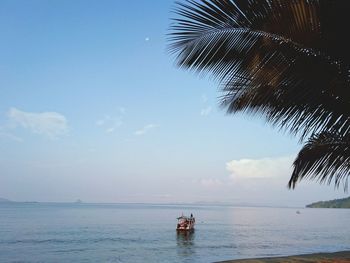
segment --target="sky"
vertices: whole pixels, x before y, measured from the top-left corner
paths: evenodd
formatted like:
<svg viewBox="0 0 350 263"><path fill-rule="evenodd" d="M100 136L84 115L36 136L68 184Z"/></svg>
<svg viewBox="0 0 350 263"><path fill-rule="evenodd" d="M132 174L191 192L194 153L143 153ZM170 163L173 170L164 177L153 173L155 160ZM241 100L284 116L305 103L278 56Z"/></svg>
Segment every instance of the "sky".
<svg viewBox="0 0 350 263"><path fill-rule="evenodd" d="M229 115L219 105L220 92L217 83L209 76L202 76L176 67L174 56L167 51L167 35L174 5L172 0L109 1L71 0L50 1L43 0L1 0L0 8L0 197L18 201L70 202L80 199L86 202L131 202L164 203L220 202L243 205L303 206L309 202L346 197L344 190L307 181L298 185L296 190L287 189L292 163L302 145L297 139L265 122L262 117L243 114Z"/></svg>

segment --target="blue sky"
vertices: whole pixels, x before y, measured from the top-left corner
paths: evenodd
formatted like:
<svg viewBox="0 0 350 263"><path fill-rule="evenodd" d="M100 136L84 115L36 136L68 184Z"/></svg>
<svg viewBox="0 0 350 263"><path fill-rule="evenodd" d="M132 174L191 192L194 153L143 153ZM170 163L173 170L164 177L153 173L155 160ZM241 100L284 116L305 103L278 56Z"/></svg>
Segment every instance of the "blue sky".
<svg viewBox="0 0 350 263"><path fill-rule="evenodd" d="M237 204L302 205L311 201L344 197L342 190L334 190L332 186L320 186L314 182L304 182L294 191L287 190L286 186L292 161L301 146L295 138L280 132L259 118L241 114L228 115L218 105L219 90L216 83L208 77L204 77L176 68L174 58L166 51L166 37L174 1L163 0L153 1L34 1L2 0L0 4L0 90L0 196L14 200L73 201L79 198L88 202L186 202L209 201L233 202Z"/></svg>

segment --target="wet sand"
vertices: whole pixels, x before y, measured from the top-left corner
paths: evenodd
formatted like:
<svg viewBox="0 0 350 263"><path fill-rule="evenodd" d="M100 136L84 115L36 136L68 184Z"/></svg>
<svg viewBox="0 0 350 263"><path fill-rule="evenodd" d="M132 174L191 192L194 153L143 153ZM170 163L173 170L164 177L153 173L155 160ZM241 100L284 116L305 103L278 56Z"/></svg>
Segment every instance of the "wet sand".
<svg viewBox="0 0 350 263"><path fill-rule="evenodd" d="M350 251L340 251L342 252L328 253L320 253L300 255L281 257L258 258L250 259L243 259L223 261L220 261L220 263L241 263L239 262L246 263L265 263L270 262L275 263L279 262L294 263L301 262L308 263L312 262L327 263L350 263Z"/></svg>

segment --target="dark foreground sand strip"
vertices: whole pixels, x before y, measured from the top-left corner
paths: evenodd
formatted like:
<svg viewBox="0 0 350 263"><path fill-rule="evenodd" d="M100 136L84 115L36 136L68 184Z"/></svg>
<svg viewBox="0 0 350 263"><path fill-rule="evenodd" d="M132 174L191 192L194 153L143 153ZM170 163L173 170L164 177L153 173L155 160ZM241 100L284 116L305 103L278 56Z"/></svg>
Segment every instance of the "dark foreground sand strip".
<svg viewBox="0 0 350 263"><path fill-rule="evenodd" d="M320 253L300 255L281 257L257 258L251 259L244 259L234 260L222 261L219 263L235 263L239 262L246 263L263 263L270 262L274 263L281 262L291 263L304 262L311 263L309 262L330 263L350 263L350 251L340 251L342 252L328 253Z"/></svg>

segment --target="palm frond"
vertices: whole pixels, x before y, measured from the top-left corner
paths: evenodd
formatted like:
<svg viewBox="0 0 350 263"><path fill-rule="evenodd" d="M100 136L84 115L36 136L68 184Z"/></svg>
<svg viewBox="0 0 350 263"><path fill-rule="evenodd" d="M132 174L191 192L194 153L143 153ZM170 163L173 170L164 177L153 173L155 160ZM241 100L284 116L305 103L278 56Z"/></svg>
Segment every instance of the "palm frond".
<svg viewBox="0 0 350 263"><path fill-rule="evenodd" d="M174 46L180 46L207 33L212 30L230 28L243 28L255 31L260 31L279 36L282 38L289 39L306 47L322 51L332 57L343 59L345 58L348 64L350 55L348 51L350 40L344 37L345 29L349 22L348 15L350 4L346 1L320 0L228 0L185 0L176 2L175 12L178 16L172 19L173 23L171 27L170 39Z"/></svg>
<svg viewBox="0 0 350 263"><path fill-rule="evenodd" d="M224 93L221 104L227 107L229 113L240 111L264 114L270 122L295 133L302 131L302 138L308 134L337 127L342 134L348 133L350 111L349 60L336 51L329 52L328 44L340 36L331 32L330 27L345 22L342 20L323 23L322 17L333 17L336 11L341 13L341 4L335 5L333 1L307 0L284 1L280 0L241 0L237 1L223 0L207 0L197 1L190 0L179 3L175 12L179 17L173 20L170 37L170 50L177 53L177 60L179 66L202 72L211 72L222 84Z"/></svg>
<svg viewBox="0 0 350 263"><path fill-rule="evenodd" d="M349 132L350 126L350 88L349 83L346 79L334 78L338 73L326 67L322 68L322 61L315 63L316 59L310 60L306 57L299 57L293 66L283 65L283 60L281 59L270 57L271 66L259 67L253 78L242 77L235 75L225 86L223 90L222 105L227 107L229 113L233 113L239 111L246 111L253 114L257 113L265 115L268 121L283 128L288 129L295 134L302 131L302 138L309 134L324 130L336 129L339 133L344 135ZM258 73L263 76L257 77Z"/></svg>
<svg viewBox="0 0 350 263"><path fill-rule="evenodd" d="M344 189L347 189L348 181L348 177L350 174L350 135L342 136L336 132L322 132L322 133L314 135L307 142L299 153L293 165L294 169L288 185L290 188L294 188L299 181L305 179L317 180L321 183L326 183L330 184L334 181L335 186L339 188L340 183L343 183Z"/></svg>

